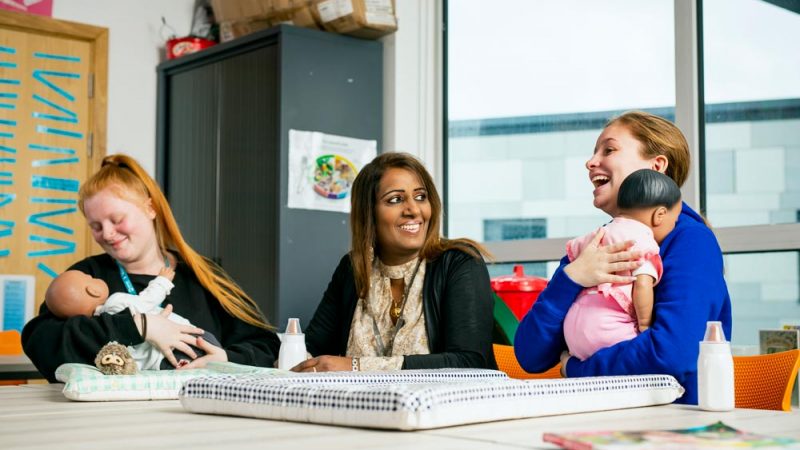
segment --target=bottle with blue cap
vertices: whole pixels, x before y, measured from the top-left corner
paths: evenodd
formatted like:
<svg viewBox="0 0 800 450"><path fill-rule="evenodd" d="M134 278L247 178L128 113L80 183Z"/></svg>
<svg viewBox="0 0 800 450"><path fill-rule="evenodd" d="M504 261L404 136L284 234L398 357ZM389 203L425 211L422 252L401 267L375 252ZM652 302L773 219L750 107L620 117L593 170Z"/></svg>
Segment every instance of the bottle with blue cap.
<svg viewBox="0 0 800 450"><path fill-rule="evenodd" d="M708 321L704 339L700 343L700 348L697 365L698 381L698 404L701 409L711 411L728 411L733 410L735 405L734 390L734 380L733 361L730 344L726 339L721 321Z"/></svg>

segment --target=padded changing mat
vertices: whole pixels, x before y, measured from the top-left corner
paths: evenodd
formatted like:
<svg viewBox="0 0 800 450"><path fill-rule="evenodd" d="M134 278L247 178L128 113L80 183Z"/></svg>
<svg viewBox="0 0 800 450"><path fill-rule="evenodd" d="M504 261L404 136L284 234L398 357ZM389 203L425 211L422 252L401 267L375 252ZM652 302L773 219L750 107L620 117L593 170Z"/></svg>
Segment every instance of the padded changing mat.
<svg viewBox="0 0 800 450"><path fill-rule="evenodd" d="M64 364L58 367L55 374L57 379L65 384L63 391L66 398L77 401L104 401L177 399L180 388L187 380L198 377L226 376L232 374L259 374L263 377L274 376L286 376L287 371L228 363L213 362L203 369L179 370L146 370L133 375L104 375L96 367L83 364L71 363Z"/></svg>
<svg viewBox="0 0 800 450"><path fill-rule="evenodd" d="M416 371L357 373L307 374L285 377L267 377L256 374L196 378L187 382L181 390L179 397L184 408L192 412L360 427L405 430L425 429L490 421L667 404L680 397L684 390L672 376L658 375L534 380L510 380L501 372L482 370L420 370Z"/></svg>

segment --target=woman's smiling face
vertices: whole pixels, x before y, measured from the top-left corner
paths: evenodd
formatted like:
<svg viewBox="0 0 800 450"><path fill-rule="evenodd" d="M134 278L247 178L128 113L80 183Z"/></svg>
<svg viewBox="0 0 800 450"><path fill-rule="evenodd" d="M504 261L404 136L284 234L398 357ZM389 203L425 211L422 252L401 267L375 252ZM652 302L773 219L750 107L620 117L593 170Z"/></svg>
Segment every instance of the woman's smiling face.
<svg viewBox="0 0 800 450"><path fill-rule="evenodd" d="M589 171L589 178L595 188L593 192L594 200L594 206L612 216L617 214L617 196L619 187L627 176L634 171L645 168L660 170L656 163L656 158L646 160L641 151L641 145L624 125L616 123L605 128L597 140L593 155L586 163L586 167Z"/></svg>
<svg viewBox="0 0 800 450"><path fill-rule="evenodd" d="M431 206L428 199L428 193L423 183L415 173L403 168L390 168L383 174L378 189L375 216L378 246L377 253L384 264L391 265L398 265L409 261L416 257L423 246L427 235L431 212Z"/></svg>
<svg viewBox="0 0 800 450"><path fill-rule="evenodd" d="M137 261L157 244L154 223L155 213L149 203L143 200L141 205L122 198L112 188L107 188L88 198L84 201L84 213L94 239L112 258L124 263L129 263Z"/></svg>

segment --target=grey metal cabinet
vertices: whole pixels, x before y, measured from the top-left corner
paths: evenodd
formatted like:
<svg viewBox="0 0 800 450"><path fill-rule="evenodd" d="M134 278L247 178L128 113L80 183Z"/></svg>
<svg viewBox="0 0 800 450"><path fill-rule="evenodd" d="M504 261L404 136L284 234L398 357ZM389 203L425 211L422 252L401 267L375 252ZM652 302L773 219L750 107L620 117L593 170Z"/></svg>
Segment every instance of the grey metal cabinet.
<svg viewBox="0 0 800 450"><path fill-rule="evenodd" d="M198 252L217 261L254 298L272 323L282 329L288 317L300 317L304 325L309 321L341 256L349 250L349 223L347 214L287 208L289 129L315 131L377 141L380 149L382 140L382 43L282 25L158 66L158 90L157 178L171 205L184 237Z"/></svg>

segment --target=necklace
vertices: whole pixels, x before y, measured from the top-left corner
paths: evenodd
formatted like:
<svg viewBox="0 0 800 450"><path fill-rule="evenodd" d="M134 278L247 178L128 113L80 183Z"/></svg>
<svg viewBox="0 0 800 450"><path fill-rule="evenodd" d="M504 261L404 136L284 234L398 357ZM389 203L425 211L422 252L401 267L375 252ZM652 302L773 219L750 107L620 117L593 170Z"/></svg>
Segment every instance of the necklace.
<svg viewBox="0 0 800 450"><path fill-rule="evenodd" d="M392 298L392 305L390 309L390 316L393 322L396 322L400 316L401 312L402 312L401 303L404 303L405 299L405 293L400 302Z"/></svg>
<svg viewBox="0 0 800 450"><path fill-rule="evenodd" d="M407 299L407 296L413 283L419 268L421 261L422 260L418 260L411 278L409 283L405 285L401 299L399 301L395 301L394 297L392 295L392 302L389 313L393 323L396 323L402 313L405 304Z"/></svg>
<svg viewBox="0 0 800 450"><path fill-rule="evenodd" d="M416 276L421 263L421 259L419 259L416 264L415 268L410 281L404 288L404 292L399 306L399 310L396 314L395 320L395 307L393 297L390 309L390 317L394 319L394 323L388 343L388 346L384 345L377 323L375 315L370 314L372 318L373 332L378 354L382 356L391 356L393 349L394 340L398 333L399 329L404 326L404 320L400 318L402 314L407 296Z"/></svg>

